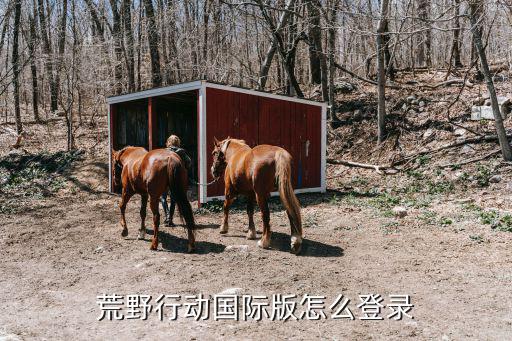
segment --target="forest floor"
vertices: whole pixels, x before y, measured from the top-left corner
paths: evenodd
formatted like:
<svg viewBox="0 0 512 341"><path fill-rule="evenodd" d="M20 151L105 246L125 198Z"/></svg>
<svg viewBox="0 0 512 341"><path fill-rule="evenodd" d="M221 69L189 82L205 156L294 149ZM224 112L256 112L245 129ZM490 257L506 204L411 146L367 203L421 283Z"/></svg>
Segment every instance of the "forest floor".
<svg viewBox="0 0 512 341"><path fill-rule="evenodd" d="M128 206L129 237L121 237L117 196L107 193L108 172L106 130L104 121L92 126L88 120L77 132L77 143L80 153L56 153L65 148L65 127L61 119L53 119L45 124L27 124L23 151L9 152L14 137L0 133L0 220L0 339L178 339L388 339L501 340L509 338L512 332L512 302L510 295L512 276L512 166L495 155L482 161L454 167L439 166L482 156L497 148L496 143L474 143L416 157L399 174L383 176L372 170L332 165L328 167L328 193L299 195L306 238L302 254L296 257L289 252L289 228L286 216L277 200L272 203L271 223L273 230L271 250L257 248L257 241L244 239L247 217L241 204L232 209L229 234L220 236L218 228L223 216L215 204L196 210L198 250L196 254L186 254L186 233L182 227L161 227L161 244L157 252L148 250L152 230L150 212L146 223L148 234L145 241L136 240L140 200L136 197ZM407 127L399 117L390 124L390 140L377 149L374 137L375 123L373 99L361 86L355 93L340 97L347 109L338 115L349 122L329 132L329 157L382 165L420 150L429 150L476 135L447 123L444 100L456 94L458 87L445 87L422 93L425 110L399 114L405 107L401 103L392 114L410 119L413 123ZM297 295L297 318L306 309L300 302L304 295L325 295L325 319L274 321L264 317L261 321L213 321L213 311L209 319L197 321L181 316L176 320L160 320L154 308L146 320L97 321L102 312L97 302L99 294L152 295L154 301L161 294L186 296L234 293L241 295L266 295L271 306L273 293ZM469 122L467 106L459 103L453 109L454 122L482 134L493 133L491 122ZM363 321L360 295L382 295L381 321ZM414 306L401 321L390 319L390 295L409 295ZM348 307L356 319L332 319L331 305L340 293L349 299ZM466 103L485 92L481 85L476 85L462 98ZM403 101L411 93L391 92L389 103ZM392 211L398 207L407 213L400 218ZM498 89L510 89L510 83L498 83ZM261 217L256 213L257 230L261 230ZM0 129L12 129L13 125L3 124Z"/></svg>

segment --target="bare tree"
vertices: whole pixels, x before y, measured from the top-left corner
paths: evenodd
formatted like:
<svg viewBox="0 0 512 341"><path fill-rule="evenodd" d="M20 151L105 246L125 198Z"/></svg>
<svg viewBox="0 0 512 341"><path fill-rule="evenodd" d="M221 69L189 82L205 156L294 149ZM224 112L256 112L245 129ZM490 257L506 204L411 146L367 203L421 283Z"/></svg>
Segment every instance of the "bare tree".
<svg viewBox="0 0 512 341"><path fill-rule="evenodd" d="M296 37L290 41L292 44L287 51L282 34L275 25L267 10L265 3L261 0L256 0L260 8L262 15L272 34L274 40L276 40L277 51L278 51L284 64L284 68L287 75L287 80L290 84L290 86L294 91L298 97L305 97L296 78L294 70L295 54L296 45L300 39ZM290 0L287 4L287 8L292 11L295 7L295 0Z"/></svg>
<svg viewBox="0 0 512 341"><path fill-rule="evenodd" d="M144 6L146 11L147 23L147 31L149 47L149 50L151 58L151 65L152 83L154 87L160 86L162 84L162 80L160 66L159 39L158 33L156 29L156 25L153 5L152 0L143 0Z"/></svg>
<svg viewBox="0 0 512 341"><path fill-rule="evenodd" d="M486 54L481 35L480 24L481 17L479 17L480 10L478 8L484 5L484 1L478 0L469 0L470 18L472 34L476 51L480 60L481 70L486 81L494 116L496 129L503 157L507 161L512 161L512 151L507 137L502 118L493 81L489 67Z"/></svg>
<svg viewBox="0 0 512 341"><path fill-rule="evenodd" d="M463 66L461 59L461 55L460 51L461 45L461 36L460 13L460 0L454 0L454 13L455 15L454 19L453 42L452 46L453 52L453 65L458 68Z"/></svg>
<svg viewBox="0 0 512 341"><path fill-rule="evenodd" d="M385 46L386 42L386 38L385 37L387 33L389 4L389 0L381 0L380 12L380 16L377 31L377 48L378 90L378 143L382 143L384 141L386 132L386 100L385 96L386 80Z"/></svg>
<svg viewBox="0 0 512 341"><path fill-rule="evenodd" d="M128 81L128 91L132 92L135 91L135 71L134 48L134 40L132 27L131 4L131 0L122 0L122 10L123 32L126 40L125 47L125 54L126 66Z"/></svg>
<svg viewBox="0 0 512 341"><path fill-rule="evenodd" d="M42 46L45 57L46 72L50 88L50 93L51 111L53 112L57 111L58 107L58 87L54 76L53 61L53 54L50 40L48 27L47 22L47 18L44 4L43 0L38 0L38 13L40 24L40 33L42 38L43 46Z"/></svg>
<svg viewBox="0 0 512 341"><path fill-rule="evenodd" d="M33 114L35 122L40 122L41 120L39 114L39 99L38 76L36 58L36 48L37 41L35 13L33 14L29 13L28 18L29 30L24 30L24 34L29 54L30 64L31 77L32 81L32 106ZM35 12L35 6L34 9Z"/></svg>
<svg viewBox="0 0 512 341"><path fill-rule="evenodd" d="M419 43L417 55L417 59L419 66L424 66L431 67L432 63L431 56L431 34L429 18L430 6L430 0L418 0L417 4L418 16L421 21L425 26L422 27L422 31L418 38L420 39Z"/></svg>
<svg viewBox="0 0 512 341"><path fill-rule="evenodd" d="M308 0L306 3L308 12L308 26L309 54L310 76L310 82L314 84L321 84L321 63L322 49L320 19L320 12L318 7L314 4L312 0Z"/></svg>
<svg viewBox="0 0 512 341"><path fill-rule="evenodd" d="M331 122L334 123L338 121L336 114L335 116L336 109L335 90L335 86L334 82L336 69L335 63L336 45L336 34L335 25L337 17L337 9L339 4L339 0L333 0L329 2L329 8L327 12L328 32L328 41L327 45L329 70L328 73L328 86L326 86L328 94L328 99L330 108L329 110L329 114ZM326 99L324 96L324 100Z"/></svg>
<svg viewBox="0 0 512 341"><path fill-rule="evenodd" d="M21 0L14 0L14 13L13 36L12 58L11 60L13 72L14 101L16 128L18 136L22 134L23 128L21 119L20 108L20 91L19 76L20 72L19 57L19 37L21 17Z"/></svg>
<svg viewBox="0 0 512 341"><path fill-rule="evenodd" d="M115 94L120 94L122 91L123 76L122 73L122 57L123 45L121 27L121 18L118 6L118 0L110 0L110 4L112 12L113 22L111 29L114 42L114 53L116 57L114 68L114 89Z"/></svg>
<svg viewBox="0 0 512 341"><path fill-rule="evenodd" d="M278 40L275 34L272 37L271 42L265 55L265 58L260 68L259 75L259 88L264 90L268 78L268 74L276 51L278 47ZM287 0L277 25L274 29L278 35L288 23L289 18L292 14L292 9L295 4L295 0Z"/></svg>

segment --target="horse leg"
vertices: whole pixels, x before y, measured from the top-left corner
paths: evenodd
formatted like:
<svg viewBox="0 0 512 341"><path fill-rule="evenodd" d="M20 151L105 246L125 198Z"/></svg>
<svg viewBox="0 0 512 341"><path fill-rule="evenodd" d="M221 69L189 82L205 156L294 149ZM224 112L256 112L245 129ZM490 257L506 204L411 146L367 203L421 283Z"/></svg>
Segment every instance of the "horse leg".
<svg viewBox="0 0 512 341"><path fill-rule="evenodd" d="M187 228L188 238L188 253L191 253L195 251L195 237L194 230Z"/></svg>
<svg viewBox="0 0 512 341"><path fill-rule="evenodd" d="M173 218L175 210L176 205L176 201L175 200L171 195L170 199L171 201L168 216L167 220L168 218L167 226L170 227L174 227L175 225L173 222Z"/></svg>
<svg viewBox="0 0 512 341"><path fill-rule="evenodd" d="M119 206L121 213L121 225L123 229L121 234L124 238L128 235L128 231L126 221L125 215L126 207L128 202L132 196L133 195L129 192L123 189L122 194L121 201L119 205Z"/></svg>
<svg viewBox="0 0 512 341"><path fill-rule="evenodd" d="M290 223L291 229L291 252L295 254L299 254L301 250L302 246L302 231L301 226L296 226L296 219L295 221L287 210L287 215Z"/></svg>
<svg viewBox="0 0 512 341"><path fill-rule="evenodd" d="M153 250L157 250L158 244L158 237L160 218L158 197L149 196L151 197L149 198L150 204L150 208L152 212L153 216L153 234L152 241L150 249Z"/></svg>
<svg viewBox="0 0 512 341"><path fill-rule="evenodd" d="M167 201L168 191L167 191L163 193L160 199L164 212L164 223L168 224L167 223L168 221L168 214L169 208L167 204Z"/></svg>
<svg viewBox="0 0 512 341"><path fill-rule="evenodd" d="M270 228L270 213L268 205L268 196L260 195L256 194L256 199L262 215L263 227L263 234L261 239L258 243L258 246L262 248L269 248L270 244L271 231Z"/></svg>
<svg viewBox="0 0 512 341"><path fill-rule="evenodd" d="M223 223L221 227L220 234L225 234L228 232L229 226L228 222L229 208L232 204L235 198L228 195L227 194L223 205L223 210L224 214Z"/></svg>
<svg viewBox="0 0 512 341"><path fill-rule="evenodd" d="M249 225L247 234L246 238L250 240L255 239L256 237L256 233L254 221L253 217L254 213L254 202L255 198L253 193L247 197L248 202L247 203L247 212L249 221Z"/></svg>
<svg viewBox="0 0 512 341"><path fill-rule="evenodd" d="M141 225L139 230L138 239L143 240L145 237L145 231L146 233L145 225L145 221L147 212L147 208L148 196L147 194L141 196L141 204L140 213L141 221Z"/></svg>

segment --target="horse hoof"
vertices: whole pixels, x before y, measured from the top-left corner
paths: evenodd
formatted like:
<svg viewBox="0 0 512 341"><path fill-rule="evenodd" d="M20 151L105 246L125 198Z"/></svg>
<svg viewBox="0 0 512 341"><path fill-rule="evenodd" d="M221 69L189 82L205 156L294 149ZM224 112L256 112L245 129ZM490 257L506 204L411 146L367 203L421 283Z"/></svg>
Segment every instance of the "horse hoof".
<svg viewBox="0 0 512 341"><path fill-rule="evenodd" d="M138 237L139 240L144 240L145 236L145 233L143 232L139 232Z"/></svg>
<svg viewBox="0 0 512 341"><path fill-rule="evenodd" d="M269 242L267 241L263 241L263 239L260 239L257 244L258 244L259 247L264 249L268 249L269 247Z"/></svg>
<svg viewBox="0 0 512 341"><path fill-rule="evenodd" d="M302 247L302 244L292 244L291 247L291 253L296 254L294 255L298 255L301 251Z"/></svg>
<svg viewBox="0 0 512 341"><path fill-rule="evenodd" d="M300 253L302 245L302 237L292 236L291 241L291 252L296 255Z"/></svg>
<svg viewBox="0 0 512 341"><path fill-rule="evenodd" d="M248 230L246 237L246 239L251 240L257 239L256 238L256 231L254 230Z"/></svg>
<svg viewBox="0 0 512 341"><path fill-rule="evenodd" d="M157 246L152 244L151 243L150 250L155 251L157 250Z"/></svg>
<svg viewBox="0 0 512 341"><path fill-rule="evenodd" d="M222 228L219 232L221 234L226 234L228 231L227 227L226 229Z"/></svg>
<svg viewBox="0 0 512 341"><path fill-rule="evenodd" d="M188 245L188 249L187 252L190 253L194 253L195 251L195 246L192 246Z"/></svg>
<svg viewBox="0 0 512 341"><path fill-rule="evenodd" d="M126 229L123 229L121 234L123 238L124 237L128 236L128 229L124 228Z"/></svg>

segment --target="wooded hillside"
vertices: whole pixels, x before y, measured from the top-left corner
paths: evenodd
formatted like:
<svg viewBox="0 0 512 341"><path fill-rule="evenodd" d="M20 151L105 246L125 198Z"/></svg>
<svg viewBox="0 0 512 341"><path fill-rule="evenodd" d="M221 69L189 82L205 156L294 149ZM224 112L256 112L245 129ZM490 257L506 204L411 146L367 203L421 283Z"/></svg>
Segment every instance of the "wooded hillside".
<svg viewBox="0 0 512 341"><path fill-rule="evenodd" d="M230 84L328 101L332 107L330 120L336 124L336 95L340 90L339 77L350 77L376 88L379 94L377 130L379 141L387 139L385 89L406 89L435 88L450 85L466 85L486 79L486 67L480 61L490 64L487 85L496 72L507 70L512 59L508 43L512 34L512 2L508 0L436 0L356 1L334 0L194 0L176 1L84 0L3 0L0 5L0 106L2 122L16 122L16 134L22 134L24 123L49 119L57 115L65 117L68 127L68 149L74 148L73 133L77 127L106 114L105 96L198 79L205 79ZM446 73L443 82L419 82L414 79L417 72L436 70ZM496 119L498 133L504 126ZM410 75L405 83L398 75ZM505 157L510 160L510 151L503 150Z"/></svg>

